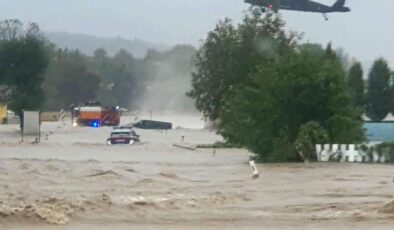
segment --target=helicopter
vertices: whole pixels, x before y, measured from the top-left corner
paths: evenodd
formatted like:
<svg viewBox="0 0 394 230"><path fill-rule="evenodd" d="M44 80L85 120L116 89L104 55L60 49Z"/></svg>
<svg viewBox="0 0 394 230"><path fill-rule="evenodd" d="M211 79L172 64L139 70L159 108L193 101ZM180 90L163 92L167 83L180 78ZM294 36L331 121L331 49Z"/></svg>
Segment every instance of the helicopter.
<svg viewBox="0 0 394 230"><path fill-rule="evenodd" d="M322 13L325 19L328 20L327 13L344 12L350 12L351 10L350 8L345 6L346 0L338 0L331 6L320 3L310 0L245 0L245 2L255 6L259 6L263 12L270 10L274 12L278 12L279 10L283 10L300 11L307 12Z"/></svg>

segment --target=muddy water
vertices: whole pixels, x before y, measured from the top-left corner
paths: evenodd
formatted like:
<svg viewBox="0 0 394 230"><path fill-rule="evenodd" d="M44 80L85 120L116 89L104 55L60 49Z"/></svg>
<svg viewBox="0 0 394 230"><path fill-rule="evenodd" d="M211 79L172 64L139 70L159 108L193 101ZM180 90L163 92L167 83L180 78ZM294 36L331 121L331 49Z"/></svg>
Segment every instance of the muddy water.
<svg viewBox="0 0 394 230"><path fill-rule="evenodd" d="M258 165L261 177L256 180L252 179L247 163L247 153L242 150L219 150L214 156L211 149L190 151L173 147L172 143L179 143L182 135L190 145L198 143L212 143L221 139L213 133L201 130L177 129L166 133L153 131L140 132L144 143L133 146L104 146L105 139L110 130L106 128L97 130L82 128L72 129L61 124L48 124L43 130L51 135L39 145L17 144L17 136L13 136L12 127L2 134L8 141L0 143L0 229L391 229L394 224L394 212L386 204L393 200L394 186L393 182L394 168L389 165L329 164L294 164Z"/></svg>

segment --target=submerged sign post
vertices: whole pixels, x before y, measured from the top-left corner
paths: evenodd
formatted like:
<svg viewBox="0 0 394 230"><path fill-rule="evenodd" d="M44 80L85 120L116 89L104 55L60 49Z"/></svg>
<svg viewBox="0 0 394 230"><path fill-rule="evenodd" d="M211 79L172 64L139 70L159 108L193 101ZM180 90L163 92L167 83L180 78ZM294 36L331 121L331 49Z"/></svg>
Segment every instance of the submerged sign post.
<svg viewBox="0 0 394 230"><path fill-rule="evenodd" d="M23 111L22 121L22 141L24 140L24 136L36 136L36 140L34 141L39 142L40 140L40 131L41 133L40 126L40 112L38 111Z"/></svg>

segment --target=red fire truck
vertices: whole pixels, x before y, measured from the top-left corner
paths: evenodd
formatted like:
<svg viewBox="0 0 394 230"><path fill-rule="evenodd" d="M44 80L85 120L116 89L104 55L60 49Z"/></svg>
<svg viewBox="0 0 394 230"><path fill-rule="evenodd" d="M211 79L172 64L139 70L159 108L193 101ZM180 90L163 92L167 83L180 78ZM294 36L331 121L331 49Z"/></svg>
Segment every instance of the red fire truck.
<svg viewBox="0 0 394 230"><path fill-rule="evenodd" d="M120 122L120 111L119 107L112 106L110 107L103 107L96 103L97 104L86 104L83 106L78 107L73 109L73 122L74 126L88 126L96 128L104 126L118 126Z"/></svg>

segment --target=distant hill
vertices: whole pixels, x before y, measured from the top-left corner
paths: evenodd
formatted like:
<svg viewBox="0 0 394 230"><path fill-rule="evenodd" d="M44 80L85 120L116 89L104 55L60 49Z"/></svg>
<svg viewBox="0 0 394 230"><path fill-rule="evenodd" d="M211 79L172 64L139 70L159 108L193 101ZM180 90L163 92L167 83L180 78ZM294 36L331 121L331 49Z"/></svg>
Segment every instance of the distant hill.
<svg viewBox="0 0 394 230"><path fill-rule="evenodd" d="M130 40L118 37L114 38L108 38L82 34L77 34L58 32L49 32L45 34L49 40L55 44L60 48L77 49L86 54L92 55L96 49L101 48L105 49L109 55L113 55L121 49L125 49L136 57L140 58L145 56L149 49L155 49L159 51L167 50L165 49L169 48L162 44L157 44L137 39Z"/></svg>

